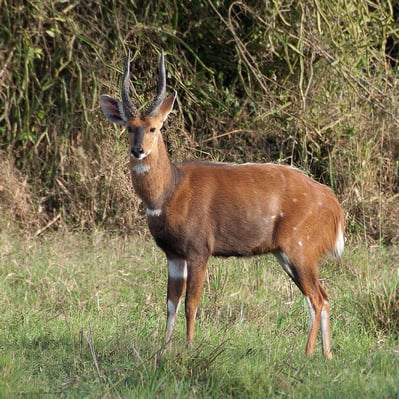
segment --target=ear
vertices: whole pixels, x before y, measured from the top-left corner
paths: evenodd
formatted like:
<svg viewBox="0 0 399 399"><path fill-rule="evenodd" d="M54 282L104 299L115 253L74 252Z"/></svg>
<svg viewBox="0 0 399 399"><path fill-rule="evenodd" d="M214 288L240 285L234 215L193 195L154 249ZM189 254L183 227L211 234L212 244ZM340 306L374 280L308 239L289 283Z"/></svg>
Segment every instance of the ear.
<svg viewBox="0 0 399 399"><path fill-rule="evenodd" d="M100 95L100 102L101 108L105 116L112 122L122 126L126 127L127 118L126 117L123 108L122 103L114 98L107 95Z"/></svg>
<svg viewBox="0 0 399 399"><path fill-rule="evenodd" d="M173 108L174 102L177 96L177 92L175 90L174 93L167 97L162 104L159 110L161 116L162 116L164 122L166 120L169 114L172 110Z"/></svg>

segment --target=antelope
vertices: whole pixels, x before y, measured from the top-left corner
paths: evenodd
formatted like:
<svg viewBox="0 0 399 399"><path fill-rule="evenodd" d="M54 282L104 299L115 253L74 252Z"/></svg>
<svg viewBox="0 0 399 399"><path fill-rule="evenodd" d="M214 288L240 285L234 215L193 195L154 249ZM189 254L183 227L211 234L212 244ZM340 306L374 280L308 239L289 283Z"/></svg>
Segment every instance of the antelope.
<svg viewBox="0 0 399 399"><path fill-rule="evenodd" d="M332 359L331 347L329 297L318 278L318 262L326 254L339 259L344 249L344 221L343 212L336 197L330 188L311 179L296 168L270 163L250 163L238 164L219 162L187 161L180 163L171 163L160 131L173 107L177 95L176 91L166 97L166 73L163 50L160 57L157 95L146 109L139 111L130 98L130 50L125 60L121 92L122 102L106 94L100 97L101 108L107 119L127 129L129 145L132 187L145 205L149 229L156 243L166 255L168 273L167 298L166 343L171 342L176 317L184 292L185 297L186 337L188 345L194 340L194 324L210 257L249 256L272 253L305 297L309 310L310 320L305 355L312 356L319 328L321 332L323 356Z"/></svg>

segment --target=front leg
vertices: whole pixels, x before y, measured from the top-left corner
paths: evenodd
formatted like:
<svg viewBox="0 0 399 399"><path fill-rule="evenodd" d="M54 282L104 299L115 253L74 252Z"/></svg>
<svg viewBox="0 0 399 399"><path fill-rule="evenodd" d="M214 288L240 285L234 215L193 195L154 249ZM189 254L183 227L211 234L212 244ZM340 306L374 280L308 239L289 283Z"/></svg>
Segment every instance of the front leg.
<svg viewBox="0 0 399 399"><path fill-rule="evenodd" d="M180 306L182 296L184 293L186 287L187 275L187 263L185 259L174 257L168 257L167 259L168 271L167 303L167 313L166 336L166 340L167 344L170 344L172 338L176 316Z"/></svg>

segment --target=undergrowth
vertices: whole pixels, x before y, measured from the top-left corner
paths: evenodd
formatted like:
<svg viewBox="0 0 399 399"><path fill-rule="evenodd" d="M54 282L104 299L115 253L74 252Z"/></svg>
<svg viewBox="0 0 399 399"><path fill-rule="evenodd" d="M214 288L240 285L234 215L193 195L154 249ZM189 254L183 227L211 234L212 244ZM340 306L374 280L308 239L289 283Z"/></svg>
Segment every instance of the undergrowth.
<svg viewBox="0 0 399 399"><path fill-rule="evenodd" d="M323 1L255 2L199 0L184 2L165 0L142 3L133 1L92 2L0 0L0 128L1 162L15 170L15 175L0 174L0 199L3 213L29 226L58 226L64 223L75 228L91 229L100 226L122 231L134 231L140 219L140 209L137 199L131 195L124 134L107 123L99 110L99 95L104 94L119 95L121 70L127 49L133 49L133 97L137 103L145 105L154 95L158 54L165 49L169 87L178 91L178 100L164 132L172 160L192 157L240 162L253 161L274 161L298 166L336 191L347 213L349 231L388 243L398 240L398 163L399 155L397 78L398 66L398 10L395 2L346 1L338 2ZM11 203L14 180L23 181L30 207Z"/></svg>

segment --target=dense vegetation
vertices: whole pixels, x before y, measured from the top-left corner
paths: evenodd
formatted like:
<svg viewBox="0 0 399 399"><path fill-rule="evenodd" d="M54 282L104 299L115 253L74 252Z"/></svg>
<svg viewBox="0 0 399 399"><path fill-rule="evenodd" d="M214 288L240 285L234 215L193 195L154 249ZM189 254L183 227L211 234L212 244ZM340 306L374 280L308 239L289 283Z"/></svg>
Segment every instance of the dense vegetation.
<svg viewBox="0 0 399 399"><path fill-rule="evenodd" d="M253 161L282 162L298 166L336 190L346 211L350 231L388 242L397 242L399 226L398 169L399 147L398 122L398 41L397 4L390 1L345 0L341 1L238 1L194 0L190 1L150 0L146 1L118 0L74 2L70 1L0 0L0 163L0 200L2 221L13 223L14 219L36 230L50 223L86 228L100 226L119 231L131 231L140 220L139 203L130 190L124 133L110 125L99 112L99 94L119 95L120 72L127 47L133 50L133 92L138 103L145 104L154 93L158 55L162 47L166 51L170 86L179 92L178 102L165 130L165 135L173 161L193 157L240 162Z"/></svg>

